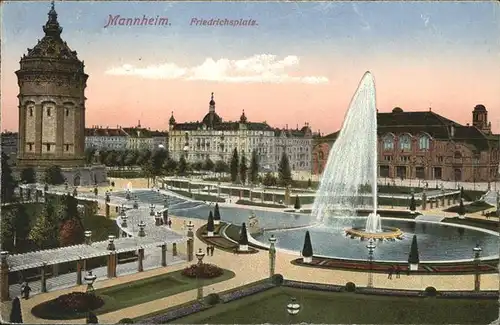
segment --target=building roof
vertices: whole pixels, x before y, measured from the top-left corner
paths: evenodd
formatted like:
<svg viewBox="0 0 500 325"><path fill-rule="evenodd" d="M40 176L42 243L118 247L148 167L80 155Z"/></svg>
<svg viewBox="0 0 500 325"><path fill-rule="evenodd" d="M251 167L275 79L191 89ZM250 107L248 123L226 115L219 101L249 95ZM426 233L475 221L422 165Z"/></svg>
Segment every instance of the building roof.
<svg viewBox="0 0 500 325"><path fill-rule="evenodd" d="M427 133L433 138L440 140L451 140L459 142L463 142L474 147L474 149L481 151L490 148L495 139L487 135L474 126L467 125L465 126L444 117L436 113L431 110L427 111L407 112L397 106L392 112L380 113L377 114L378 125L377 132L380 137L389 133L393 133L397 135L404 133L408 133L412 135ZM335 140L340 131L337 131L321 138L325 141ZM481 110L482 105L477 105L475 110Z"/></svg>
<svg viewBox="0 0 500 325"><path fill-rule="evenodd" d="M86 128L85 131L85 136L128 136L128 135L123 129L119 128Z"/></svg>

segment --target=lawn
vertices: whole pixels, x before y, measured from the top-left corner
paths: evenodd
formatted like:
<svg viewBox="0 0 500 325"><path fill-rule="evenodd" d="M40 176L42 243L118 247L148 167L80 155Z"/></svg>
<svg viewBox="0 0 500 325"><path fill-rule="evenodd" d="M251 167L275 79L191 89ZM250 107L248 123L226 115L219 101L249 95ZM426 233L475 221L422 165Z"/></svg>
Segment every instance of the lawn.
<svg viewBox="0 0 500 325"><path fill-rule="evenodd" d="M474 213L486 210L492 208L493 206L483 201L475 201L467 205L466 203L464 206L466 214L467 213ZM455 205L444 210L445 211L458 213L460 208L459 205Z"/></svg>
<svg viewBox="0 0 500 325"><path fill-rule="evenodd" d="M106 288L96 290L95 294L102 298L105 303L102 307L94 311L96 315L107 313L132 306L174 295L183 292L198 288L196 279L186 277L181 274L182 270L173 272L135 281L130 283L126 283ZM64 314L60 311L53 313L42 315L43 307L43 303L36 306L32 309L32 313L38 317L48 319L75 319L85 317L85 315L79 314ZM228 270L224 270L224 274L218 278L202 280L204 286L228 280L235 276L234 272Z"/></svg>
<svg viewBox="0 0 500 325"><path fill-rule="evenodd" d="M88 215L83 219L84 229L92 231L92 241L102 241L107 240L109 235L113 235L118 236L118 227L115 220L113 220L101 215Z"/></svg>
<svg viewBox="0 0 500 325"><path fill-rule="evenodd" d="M279 287L248 297L224 304L219 304L209 309L174 321L180 324L260 324L264 323L285 324L295 323L338 324L487 324L498 318L498 302L494 300L478 300L427 298L411 298L365 295L344 292L340 293L316 291L283 287ZM286 306L294 296L301 305L300 314L293 316L287 315Z"/></svg>

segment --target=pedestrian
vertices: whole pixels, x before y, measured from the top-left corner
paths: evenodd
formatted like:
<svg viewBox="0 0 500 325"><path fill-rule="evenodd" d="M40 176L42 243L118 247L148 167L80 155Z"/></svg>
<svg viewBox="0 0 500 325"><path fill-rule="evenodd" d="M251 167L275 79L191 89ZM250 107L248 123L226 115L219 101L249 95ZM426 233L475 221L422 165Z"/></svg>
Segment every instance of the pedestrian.
<svg viewBox="0 0 500 325"><path fill-rule="evenodd" d="M210 256L210 245L207 245L206 248L206 255L209 256Z"/></svg>
<svg viewBox="0 0 500 325"><path fill-rule="evenodd" d="M215 248L213 245L210 247L210 256L213 256Z"/></svg>
<svg viewBox="0 0 500 325"><path fill-rule="evenodd" d="M168 221L168 227L171 228L172 228L172 222L170 218Z"/></svg>
<svg viewBox="0 0 500 325"><path fill-rule="evenodd" d="M400 278L401 269L400 268L398 264L396 267L396 278Z"/></svg>
<svg viewBox="0 0 500 325"><path fill-rule="evenodd" d="M26 281L22 288L22 292L23 298L27 300L28 298L29 300L29 295L31 290L32 290L27 282Z"/></svg>
<svg viewBox="0 0 500 325"><path fill-rule="evenodd" d="M394 270L393 266L391 266L388 271L388 279L392 279L392 277Z"/></svg>

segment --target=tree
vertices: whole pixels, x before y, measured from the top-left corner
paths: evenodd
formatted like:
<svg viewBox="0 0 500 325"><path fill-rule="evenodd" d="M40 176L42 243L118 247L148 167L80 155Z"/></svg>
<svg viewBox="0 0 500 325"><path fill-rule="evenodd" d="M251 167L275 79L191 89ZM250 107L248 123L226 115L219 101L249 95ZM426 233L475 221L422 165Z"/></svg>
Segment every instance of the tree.
<svg viewBox="0 0 500 325"><path fill-rule="evenodd" d="M188 168L186 159L185 158L183 154L180 158L177 168L177 174L180 175L185 175L187 171Z"/></svg>
<svg viewBox="0 0 500 325"><path fill-rule="evenodd" d="M176 171L177 167L177 161L176 161L171 158L167 158L164 162L163 164L163 168L166 173L173 173Z"/></svg>
<svg viewBox="0 0 500 325"><path fill-rule="evenodd" d="M9 251L13 252L15 250L14 243L14 235L15 231L13 223L16 217L16 213L15 209L11 209L3 208L0 222L1 240L1 246L3 250Z"/></svg>
<svg viewBox="0 0 500 325"><path fill-rule="evenodd" d="M231 159L230 166L231 180L233 183L236 182L236 181L238 177L238 171L239 159L237 149L235 148Z"/></svg>
<svg viewBox="0 0 500 325"><path fill-rule="evenodd" d="M126 152L121 151L117 151L119 152L116 152L116 165L122 168L126 166L125 162L126 160Z"/></svg>
<svg viewBox="0 0 500 325"><path fill-rule="evenodd" d="M275 186L277 183L276 177L272 174L269 172L267 173L266 173L263 180L262 179L262 184L265 186Z"/></svg>
<svg viewBox="0 0 500 325"><path fill-rule="evenodd" d="M463 199L461 197L459 205L458 214L460 216L465 216L466 212Z"/></svg>
<svg viewBox="0 0 500 325"><path fill-rule="evenodd" d="M12 307L10 313L10 323L23 323L22 314L21 310L20 299L17 297L15 297L12 301Z"/></svg>
<svg viewBox="0 0 500 325"><path fill-rule="evenodd" d="M94 148L86 148L84 152L85 160L86 164L89 165L93 163L94 156L96 152L96 149Z"/></svg>
<svg viewBox="0 0 500 325"><path fill-rule="evenodd" d="M213 171L215 166L213 161L208 157L207 157L203 164L203 170L208 171Z"/></svg>
<svg viewBox="0 0 500 325"><path fill-rule="evenodd" d="M45 171L44 179L44 183L51 185L59 185L64 184L66 180L65 179L62 173L62 171L60 167L56 165L48 167Z"/></svg>
<svg viewBox="0 0 500 325"><path fill-rule="evenodd" d="M307 186L309 189L312 188L312 181L309 177L308 181Z"/></svg>
<svg viewBox="0 0 500 325"><path fill-rule="evenodd" d="M114 166L116 166L117 162L117 157L118 159L116 152L112 151L109 151L107 154L105 161L105 165L109 167Z"/></svg>
<svg viewBox="0 0 500 325"><path fill-rule="evenodd" d="M248 237L246 225L245 223L242 223L241 231L239 241L239 245L248 245Z"/></svg>
<svg viewBox="0 0 500 325"><path fill-rule="evenodd" d="M82 244L84 241L84 234L85 230L80 222L74 218L72 218L63 222L59 230L59 242L60 246L68 246Z"/></svg>
<svg viewBox="0 0 500 325"><path fill-rule="evenodd" d="M408 261L409 264L418 264L419 262L419 253L417 241L417 237L418 236L414 235L412 241L409 254Z"/></svg>
<svg viewBox="0 0 500 325"><path fill-rule="evenodd" d="M203 162L201 161L195 161L197 162L192 163L192 169L196 171L198 171L202 170L203 166Z"/></svg>
<svg viewBox="0 0 500 325"><path fill-rule="evenodd" d="M104 150L100 150L99 153L98 159L100 164L102 165L105 164L107 156L109 153L109 152Z"/></svg>
<svg viewBox="0 0 500 325"><path fill-rule="evenodd" d="M241 160L239 168L240 180L242 184L245 184L246 182L248 169L247 164L246 157L243 151L241 158Z"/></svg>
<svg viewBox="0 0 500 325"><path fill-rule="evenodd" d="M301 205L300 200L298 195L296 195L294 208L295 210L299 210L301 207Z"/></svg>
<svg viewBox="0 0 500 325"><path fill-rule="evenodd" d="M214 209L214 220L218 220L220 221L221 219L219 207L217 202Z"/></svg>
<svg viewBox="0 0 500 325"><path fill-rule="evenodd" d="M252 153L250 165L250 182L251 180L252 184L256 184L258 179L259 167L257 154L255 149L254 151L253 149Z"/></svg>
<svg viewBox="0 0 500 325"><path fill-rule="evenodd" d="M98 319L96 315L92 312L89 312L87 315L86 320L86 324L98 324Z"/></svg>
<svg viewBox="0 0 500 325"><path fill-rule="evenodd" d="M227 164L222 160L219 160L215 162L214 171L215 173L219 173L220 174L226 172L228 168Z"/></svg>
<svg viewBox="0 0 500 325"><path fill-rule="evenodd" d="M278 175L279 185L282 186L287 186L291 184L292 182L292 177L291 170L288 157L286 153L287 152L283 152L279 165L278 170Z"/></svg>
<svg viewBox="0 0 500 325"><path fill-rule="evenodd" d="M159 149L154 151L147 162L147 165L145 169L147 171L146 174L152 178L153 178L153 183L156 179L156 177L160 176L162 173L162 167L164 162L167 158L168 155L166 150L164 149Z"/></svg>
<svg viewBox="0 0 500 325"><path fill-rule="evenodd" d="M27 167L23 169L22 169L20 177L21 181L22 182L26 184L31 184L36 183L36 173L34 168L32 167Z"/></svg>
<svg viewBox="0 0 500 325"><path fill-rule="evenodd" d="M131 150L126 153L125 158L124 164L129 167L133 166L136 164L138 156L138 152L136 151Z"/></svg>
<svg viewBox="0 0 500 325"><path fill-rule="evenodd" d="M32 228L29 234L29 239L35 243L39 249L48 249L52 248L57 247L58 243L58 226L59 222L57 216L56 217L55 201L51 199L47 199L44 208L43 212L39 215L35 224Z"/></svg>
<svg viewBox="0 0 500 325"><path fill-rule="evenodd" d="M214 232L215 230L214 219L214 217L211 210L209 213L207 224L207 232Z"/></svg>
<svg viewBox="0 0 500 325"><path fill-rule="evenodd" d="M149 160L151 156L151 152L149 150L145 149L140 151L137 160L137 165L142 165Z"/></svg>
<svg viewBox="0 0 500 325"><path fill-rule="evenodd" d="M11 226L13 238L13 242L15 246L15 250L18 252L24 251L27 247L27 243L30 230L30 216L27 211L26 205L22 204L17 204L13 214L11 216Z"/></svg>
<svg viewBox="0 0 500 325"><path fill-rule="evenodd" d="M309 231L306 231L303 248L302 251L302 256L305 257L312 257L313 255L313 251L312 244Z"/></svg>
<svg viewBox="0 0 500 325"><path fill-rule="evenodd" d="M3 151L1 154L1 196L2 202L9 202L13 201L14 197L15 188L17 184L12 174L12 170L9 163L9 158Z"/></svg>
<svg viewBox="0 0 500 325"><path fill-rule="evenodd" d="M415 198L413 192L412 195L410 199L410 204L409 208L411 212L415 212L416 208L416 203Z"/></svg>

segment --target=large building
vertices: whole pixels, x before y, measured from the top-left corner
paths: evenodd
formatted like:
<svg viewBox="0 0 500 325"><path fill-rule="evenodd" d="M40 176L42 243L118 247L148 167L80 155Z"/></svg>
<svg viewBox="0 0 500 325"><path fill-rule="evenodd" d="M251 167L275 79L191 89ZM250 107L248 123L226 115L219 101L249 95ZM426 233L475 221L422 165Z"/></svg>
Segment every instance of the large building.
<svg viewBox="0 0 500 325"><path fill-rule="evenodd" d="M99 166L85 167L84 149L85 145L85 90L88 76L84 71L84 63L78 59L76 51L71 50L65 41L61 38L62 28L59 24L53 2L48 15L48 20L43 27L44 37L20 59L20 69L16 72L19 88L19 128L18 157L17 164L20 169L27 167L35 167L37 171L56 165L62 167L64 175L69 183L74 185L98 183L106 180L105 169Z"/></svg>
<svg viewBox="0 0 500 325"><path fill-rule="evenodd" d="M90 148L100 150L113 150L117 151L132 150L153 150L162 148L167 150L168 146L168 133L160 131L153 131L149 129L141 127L140 121L138 125L139 126L123 128L119 126L114 128L95 126L86 129L85 144L86 148Z"/></svg>
<svg viewBox="0 0 500 325"><path fill-rule="evenodd" d="M379 177L407 179L412 178L432 180L475 182L488 182L493 181L497 178L500 159L499 143L500 135L492 134L487 109L482 105L476 105L472 113L472 124L462 125L444 117L432 111L405 112L399 107L394 108L391 113L378 113L378 153ZM313 173L319 174L323 172L331 148L339 132L315 140L313 155Z"/></svg>
<svg viewBox="0 0 500 325"><path fill-rule="evenodd" d="M16 157L12 157L17 154L18 148L18 133L16 132L12 132L6 131L2 133L1 134L1 152L5 154L11 158L15 158Z"/></svg>
<svg viewBox="0 0 500 325"><path fill-rule="evenodd" d="M256 151L260 166L263 170L276 171L283 149L288 153L291 167L296 170L310 170L312 147L312 137L311 130L307 125L300 130L284 130L274 129L265 122L249 122L244 110L238 121L224 121L215 111L215 101L212 92L208 112L201 121L184 123L177 123L172 112L169 122L169 150L172 157L179 160L182 155L190 162L204 161L208 158L215 162L221 160L229 164L235 147L240 156L244 153L249 163L253 151Z"/></svg>

